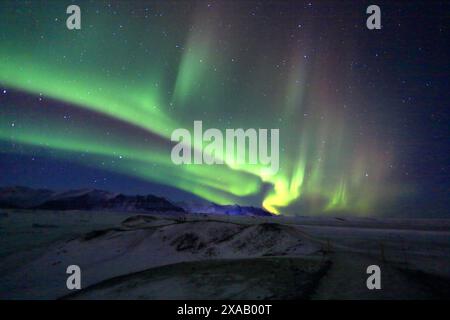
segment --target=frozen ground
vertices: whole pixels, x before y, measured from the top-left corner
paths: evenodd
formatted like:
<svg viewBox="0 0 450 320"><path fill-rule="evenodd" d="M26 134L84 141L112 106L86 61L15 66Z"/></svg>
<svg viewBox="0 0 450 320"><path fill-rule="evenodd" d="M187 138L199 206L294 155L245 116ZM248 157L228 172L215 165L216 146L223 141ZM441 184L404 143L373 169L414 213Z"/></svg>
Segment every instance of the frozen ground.
<svg viewBox="0 0 450 320"><path fill-rule="evenodd" d="M235 299L240 298L261 299L422 299L450 297L450 223L446 220L402 220L358 218L263 217L215 216L174 214L156 215L135 215L128 213L70 211L66 212L13 210L0 210L0 231L2 235L0 250L0 299L54 299L58 298L159 299ZM66 267L72 264L80 265L82 272L82 290L75 293L66 288ZM382 290L371 291L366 288L366 267L372 264L380 265L382 272Z"/></svg>

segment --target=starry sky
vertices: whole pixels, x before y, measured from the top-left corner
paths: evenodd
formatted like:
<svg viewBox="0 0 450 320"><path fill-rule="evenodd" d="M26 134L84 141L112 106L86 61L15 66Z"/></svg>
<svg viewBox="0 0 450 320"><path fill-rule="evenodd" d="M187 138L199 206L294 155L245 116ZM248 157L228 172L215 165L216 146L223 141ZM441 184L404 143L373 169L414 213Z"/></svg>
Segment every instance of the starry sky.
<svg viewBox="0 0 450 320"><path fill-rule="evenodd" d="M347 214L360 216L417 217L446 217L450 216L449 71L449 30L450 4L444 1L146 1L23 1L3 0L0 4L0 186L19 185L60 190L76 188L95 188L127 193L156 194L177 201L211 201L221 204L255 205L282 215ZM202 120L204 128L275 128L280 130L280 170L271 176L264 165L174 165L170 159L172 131L177 128L193 129L193 120ZM382 30L367 30L366 7L374 3L380 6ZM66 9L72 3L81 7L81 30L68 30Z"/></svg>

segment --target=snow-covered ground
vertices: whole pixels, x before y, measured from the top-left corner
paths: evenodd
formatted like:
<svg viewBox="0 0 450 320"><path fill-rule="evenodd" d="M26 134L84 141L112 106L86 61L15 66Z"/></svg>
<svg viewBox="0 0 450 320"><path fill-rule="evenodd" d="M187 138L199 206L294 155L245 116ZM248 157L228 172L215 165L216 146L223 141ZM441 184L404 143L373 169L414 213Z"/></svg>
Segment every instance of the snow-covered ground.
<svg viewBox="0 0 450 320"><path fill-rule="evenodd" d="M82 272L82 290L72 297L80 298L318 298L448 298L450 273L450 224L448 220L402 220L361 218L307 217L259 217L191 215L180 214L136 215L129 213L68 211L64 212L13 210L0 210L0 230L2 237L0 248L0 299L56 299L73 293L66 288L67 265L80 265ZM375 293L366 288L366 267L371 264L379 264L384 272L384 289Z"/></svg>

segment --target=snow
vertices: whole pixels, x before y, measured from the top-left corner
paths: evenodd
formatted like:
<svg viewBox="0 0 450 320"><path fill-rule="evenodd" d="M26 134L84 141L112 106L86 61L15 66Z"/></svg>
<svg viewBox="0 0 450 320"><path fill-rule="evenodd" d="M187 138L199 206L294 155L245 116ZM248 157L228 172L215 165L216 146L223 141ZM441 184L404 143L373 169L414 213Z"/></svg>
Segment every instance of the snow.
<svg viewBox="0 0 450 320"><path fill-rule="evenodd" d="M62 213L45 211L3 210L7 215L0 217L0 227L4 235L0 252L0 299L52 299L62 297L70 293L65 286L67 265L77 264L81 267L83 288L120 276L126 276L141 271L163 268L180 263L193 263L202 270L208 267L208 262L234 260L290 257L302 265L309 259L318 259L320 266L329 259L337 262L330 273L329 285L319 291L318 299L337 292L331 288L345 280L350 284L360 278L341 274L347 270L363 270L364 264L386 262L400 264L402 268L424 271L434 275L450 278L450 224L445 220L392 220L361 218L265 217L189 215L180 213L141 215L119 212L66 211ZM175 283L176 273L165 273L165 280L152 279L153 283L144 282L142 290L147 286L158 288L157 283ZM390 266L390 277L400 279L397 288L409 288L407 276L398 275L398 269ZM412 297L428 296L420 291L421 286L415 285L411 292ZM185 286L179 290L184 294L190 293L189 283L184 281ZM269 296L266 287L260 287L263 296ZM250 288L248 284L232 284L241 288ZM260 260L253 260L250 264L258 267ZM229 272L222 268L220 273ZM230 297L224 293L221 297Z"/></svg>

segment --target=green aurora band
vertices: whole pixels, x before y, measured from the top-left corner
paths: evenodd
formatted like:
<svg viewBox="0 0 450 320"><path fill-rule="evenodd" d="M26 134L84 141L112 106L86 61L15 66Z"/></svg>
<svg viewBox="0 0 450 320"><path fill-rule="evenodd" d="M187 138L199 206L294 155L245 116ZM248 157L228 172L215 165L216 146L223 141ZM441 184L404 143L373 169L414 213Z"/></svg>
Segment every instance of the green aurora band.
<svg viewBox="0 0 450 320"><path fill-rule="evenodd" d="M305 33L305 44L279 52L282 40L272 39L273 47L247 38L258 26L247 26L247 33L239 34L218 22L229 21L234 26L243 26L244 22L225 5L211 13L205 7L181 10L163 17L152 15L150 20L142 19L144 8L128 9L119 7L116 14L105 4L100 12L82 2L82 31L68 31L65 27L65 3L50 8L9 6L0 14L1 41L0 50L0 83L6 87L34 96L35 105L6 105L0 101L0 137L6 152L15 152L11 145L22 145L21 152L36 152L172 186L220 204L238 203L245 204L250 197L258 197L262 206L273 213L294 214L342 211L369 214L388 191L383 188L387 170L384 165L387 155L380 152L379 142L357 133L358 124L349 122L346 117L343 99L333 85L341 85L334 74L333 59L320 53L310 62L304 58L311 46L306 39L314 33L313 28ZM192 128L193 120L201 120L208 128L280 128L280 170L274 175L267 174L267 168L259 165L174 165L170 160L171 132L177 128ZM91 115L88 119L81 117L70 122L64 121L57 107L39 108L38 98L47 99L82 110ZM31 11L41 17L39 25L26 19ZM126 125L122 126L108 126L108 120ZM247 44L245 54L241 54L243 43ZM156 3L152 11L163 5ZM135 14L141 18L129 18Z"/></svg>

